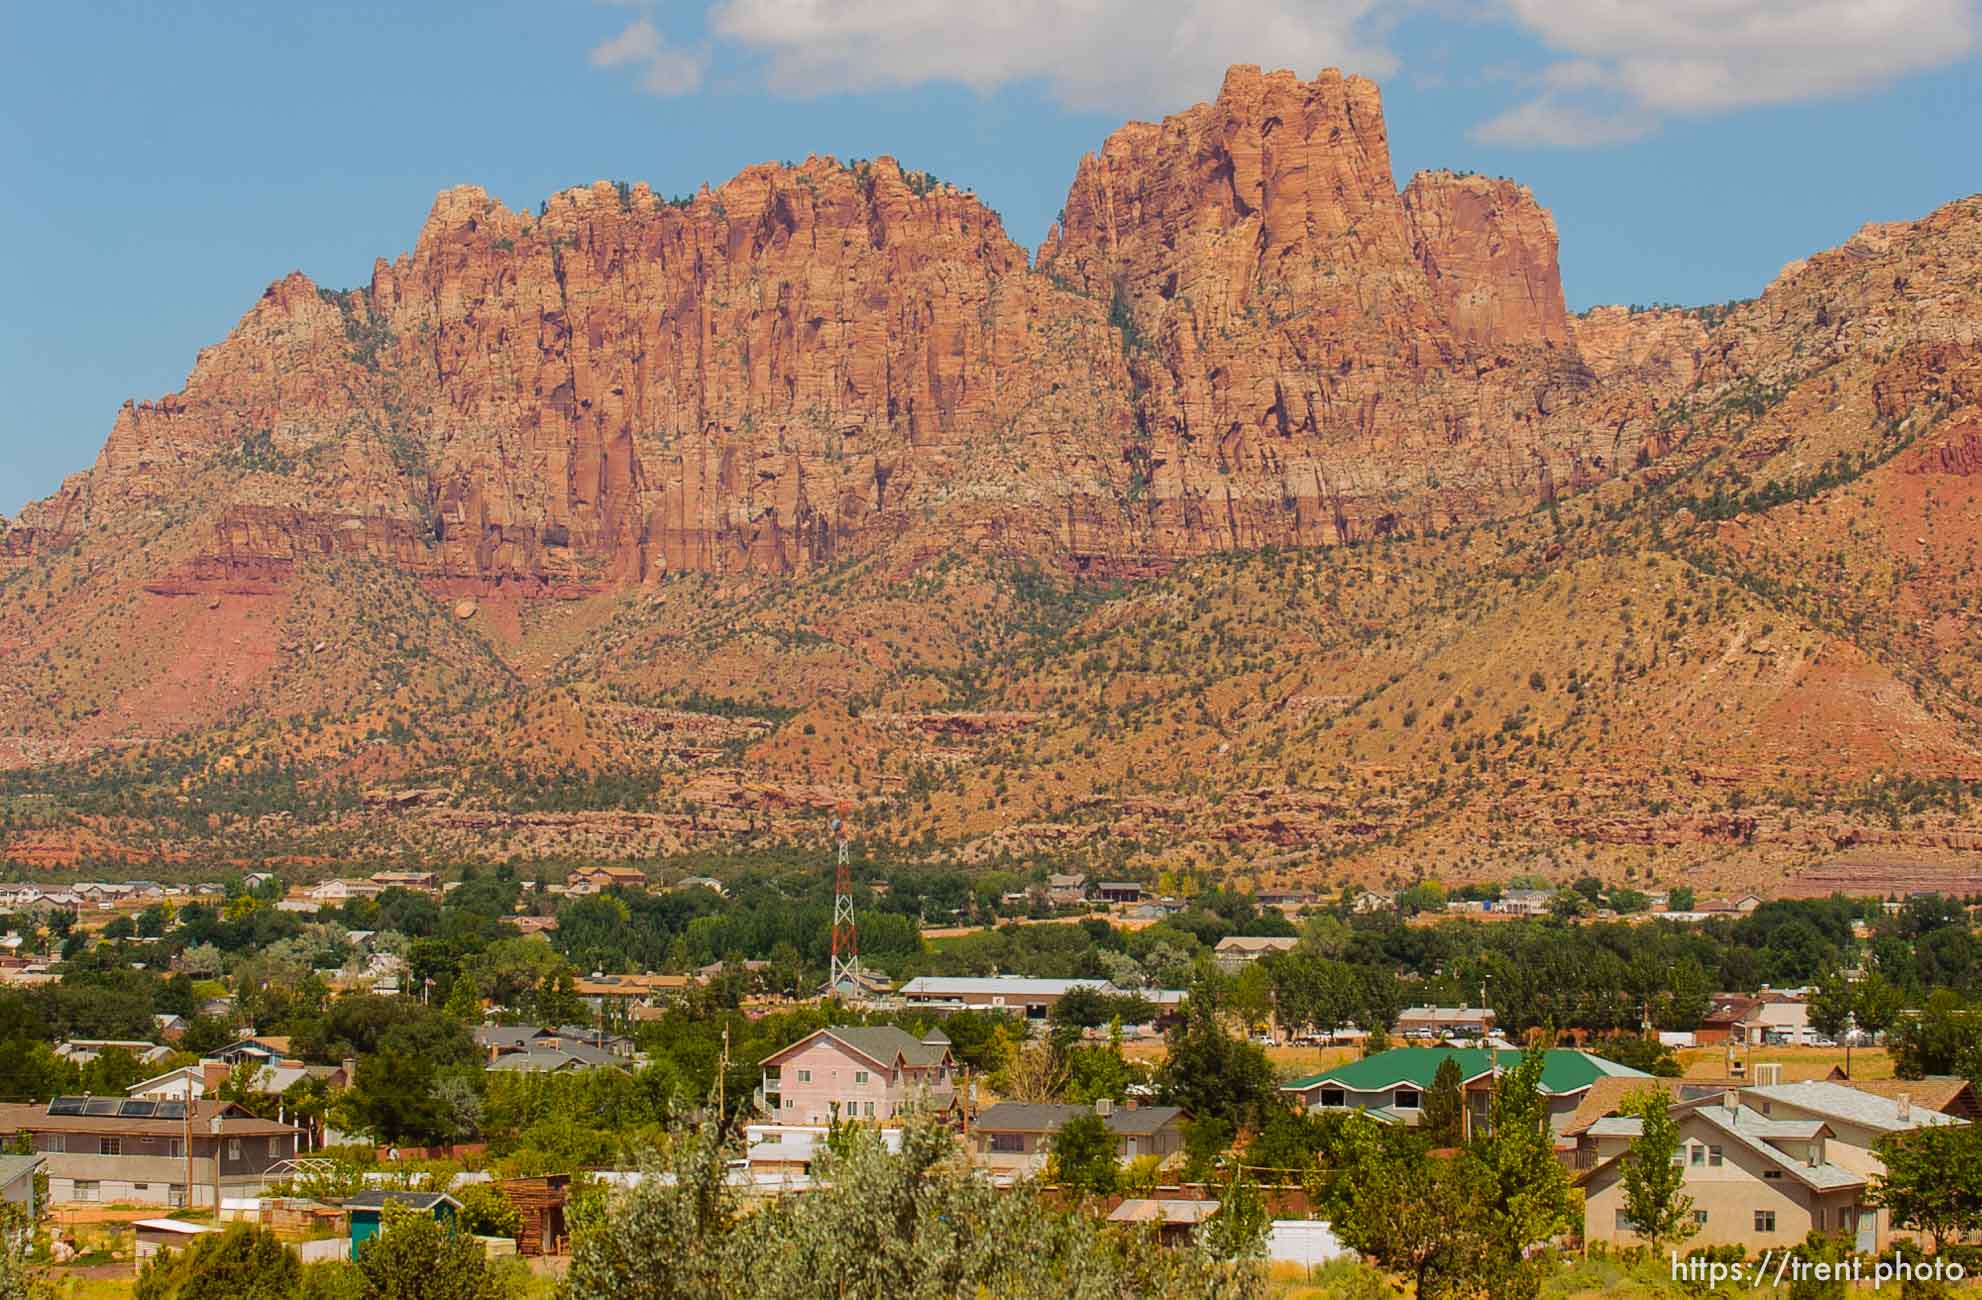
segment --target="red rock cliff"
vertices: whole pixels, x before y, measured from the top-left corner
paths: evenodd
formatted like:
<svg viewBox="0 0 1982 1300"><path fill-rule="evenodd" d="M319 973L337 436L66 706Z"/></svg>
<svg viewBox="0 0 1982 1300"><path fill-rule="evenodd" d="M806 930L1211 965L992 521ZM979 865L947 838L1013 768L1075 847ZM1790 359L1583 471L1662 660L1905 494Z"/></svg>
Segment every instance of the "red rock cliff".
<svg viewBox="0 0 1982 1300"><path fill-rule="evenodd" d="M1517 186L1435 175L1397 193L1376 86L1329 70L1312 81L1235 67L1215 102L1117 132L1080 170L1035 270L977 198L882 161L752 167L722 187L676 203L602 183L554 196L538 215L512 212L471 186L442 193L409 255L377 263L369 287L337 294L294 275L273 285L224 342L202 352L183 392L121 410L96 466L25 512L3 541L14 556L75 538L165 502L199 505L201 571L277 577L303 556L354 551L388 559L439 587L598 590L638 583L668 569L797 571L905 536L1022 548L1085 568L1132 568L1203 550L1354 537L1517 509L1604 468L1573 415L1591 385L1564 324L1552 222Z"/></svg>
<svg viewBox="0 0 1982 1300"><path fill-rule="evenodd" d="M1558 237L1553 219L1526 188L1510 181L1427 171L1414 177L1401 198L1413 233L1413 249L1430 280L1446 319L1465 341L1485 347L1535 342L1568 347L1571 338L1558 264Z"/></svg>

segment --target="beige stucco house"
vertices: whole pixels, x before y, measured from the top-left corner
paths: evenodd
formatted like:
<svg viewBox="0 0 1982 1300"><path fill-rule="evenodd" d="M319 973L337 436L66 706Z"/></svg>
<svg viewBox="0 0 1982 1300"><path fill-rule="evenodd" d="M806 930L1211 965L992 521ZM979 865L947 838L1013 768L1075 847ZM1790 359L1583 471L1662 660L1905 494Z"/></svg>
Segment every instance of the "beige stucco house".
<svg viewBox="0 0 1982 1300"><path fill-rule="evenodd" d="M1883 1218L1864 1201L1870 1185L1867 1175L1841 1161L1846 1151L1826 1122L1812 1118L1770 1116L1742 1103L1738 1093L1732 1093L1673 1106L1682 1144L1677 1158L1685 1171L1682 1194L1691 1198L1698 1230L1688 1247L1735 1244L1752 1252L1800 1244L1811 1231L1847 1233L1865 1250L1875 1249L1885 1241ZM1614 1116L1592 1124L1578 1140L1596 1151L1595 1165L1584 1174L1586 1240L1626 1245L1640 1242L1624 1208L1623 1158L1641 1123L1635 1117Z"/></svg>

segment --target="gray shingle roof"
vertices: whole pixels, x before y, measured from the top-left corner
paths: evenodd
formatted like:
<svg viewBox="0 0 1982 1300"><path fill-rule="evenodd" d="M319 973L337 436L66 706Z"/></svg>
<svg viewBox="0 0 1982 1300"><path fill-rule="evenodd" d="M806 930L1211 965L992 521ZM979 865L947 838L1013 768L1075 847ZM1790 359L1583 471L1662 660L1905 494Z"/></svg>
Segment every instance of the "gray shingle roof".
<svg viewBox="0 0 1982 1300"><path fill-rule="evenodd" d="M979 1115L973 1126L982 1131L1052 1133L1076 1116L1093 1111L1089 1106L1070 1104L1036 1104L1002 1102L988 1108ZM1118 1108L1103 1119L1109 1130L1119 1135L1144 1135L1153 1133L1184 1114L1183 1109L1173 1106Z"/></svg>
<svg viewBox="0 0 1982 1300"><path fill-rule="evenodd" d="M947 1050L947 1043L925 1043L895 1026L828 1027L825 1032L869 1058L890 1065L898 1054L910 1066L932 1067L941 1063Z"/></svg>
<svg viewBox="0 0 1982 1300"><path fill-rule="evenodd" d="M1806 1121L1775 1121L1744 1105L1732 1114L1716 1100L1690 1105L1683 1109L1699 1117L1728 1138L1751 1150L1763 1155L1807 1184L1822 1190L1862 1185L1866 1181L1861 1175L1829 1161L1815 1166L1771 1144L1768 1139L1801 1140L1815 1137L1823 1128L1821 1123Z"/></svg>
<svg viewBox="0 0 1982 1300"><path fill-rule="evenodd" d="M1956 1118L1914 1103L1907 1120L1901 1120L1897 1098L1876 1095L1846 1085L1822 1081L1805 1081L1745 1088L1745 1094L1883 1132L1898 1132L1917 1128L1961 1123Z"/></svg>

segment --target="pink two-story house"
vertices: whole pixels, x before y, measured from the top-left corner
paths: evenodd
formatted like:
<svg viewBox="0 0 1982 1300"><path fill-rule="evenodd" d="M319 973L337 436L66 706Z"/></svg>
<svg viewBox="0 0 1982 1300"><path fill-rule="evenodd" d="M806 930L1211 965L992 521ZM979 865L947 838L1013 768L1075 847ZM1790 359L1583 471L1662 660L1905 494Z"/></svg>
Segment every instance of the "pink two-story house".
<svg viewBox="0 0 1982 1300"><path fill-rule="evenodd" d="M833 1120L888 1121L911 1109L946 1109L952 1102L955 1089L955 1064L948 1039L937 1029L919 1039L894 1026L826 1027L763 1060L763 1089L770 1118L789 1124L825 1124Z"/></svg>

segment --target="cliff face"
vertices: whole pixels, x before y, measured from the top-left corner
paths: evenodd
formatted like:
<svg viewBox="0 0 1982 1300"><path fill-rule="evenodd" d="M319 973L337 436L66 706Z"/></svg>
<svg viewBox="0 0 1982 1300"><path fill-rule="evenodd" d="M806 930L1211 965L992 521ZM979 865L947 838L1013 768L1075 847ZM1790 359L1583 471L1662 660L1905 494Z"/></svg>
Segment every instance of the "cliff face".
<svg viewBox="0 0 1982 1300"><path fill-rule="evenodd" d="M1552 216L1537 204L1529 190L1509 181L1428 171L1415 177L1403 193L1403 205L1413 233L1413 250L1429 278L1447 321L1459 336L1472 345L1486 348L1537 342L1559 347L1572 346L1558 264L1558 236Z"/></svg>
<svg viewBox="0 0 1982 1300"><path fill-rule="evenodd" d="M759 166L681 206L603 184L559 195L534 219L467 187L440 195L411 255L377 265L368 289L335 294L295 274L272 286L225 342L202 353L183 393L123 408L97 465L24 520L45 536L74 537L115 513L200 492L203 479L231 469L208 565L279 573L304 554L357 549L445 583L588 589L629 584L670 568L804 570L853 545L902 532L934 496L981 477L981 465L1033 438L1126 421L1126 374L1100 308L1035 277L988 208L884 160L854 168L819 159L794 169ZM956 522L998 524L999 510L964 505Z"/></svg>
<svg viewBox="0 0 1982 1300"><path fill-rule="evenodd" d="M1375 86L1328 71L1312 82L1238 67L1217 98L1157 125L1130 124L1083 164L1036 270L976 198L882 161L753 167L718 189L673 202L604 183L554 196L537 216L513 212L469 186L440 195L410 255L378 263L367 288L332 293L295 274L273 285L225 341L203 352L181 393L123 407L95 468L25 512L3 541L15 559L170 502L211 531L182 578L280 578L306 557L349 553L390 561L436 590L614 591L674 570L797 572L904 537L1011 547L1082 568L1129 571L1197 552L1272 542L1324 542L1523 507L1600 461L1554 413L1585 398L1589 382L1566 331L1551 220L1518 186L1435 174L1397 193Z"/></svg>
<svg viewBox="0 0 1982 1300"><path fill-rule="evenodd" d="M1700 355L1709 333L1696 313L1669 309L1636 311L1617 305L1590 309L1571 323L1574 341L1584 360L1599 378L1607 381L1636 374L1680 392L1690 387L1697 375Z"/></svg>
<svg viewBox="0 0 1982 1300"><path fill-rule="evenodd" d="M1327 71L1313 82L1242 66L1229 72L1218 100L1164 120L1122 128L1080 166L1063 217L1037 258L1042 272L1110 305L1125 334L1139 390L1137 454L1148 464L1148 509L1159 544L1182 551L1274 541L1326 542L1457 522L1532 504L1603 459L1559 413L1588 396L1590 381L1567 335L1552 222L1518 186L1447 175L1422 176L1404 195L1396 191L1378 93L1372 82Z"/></svg>

